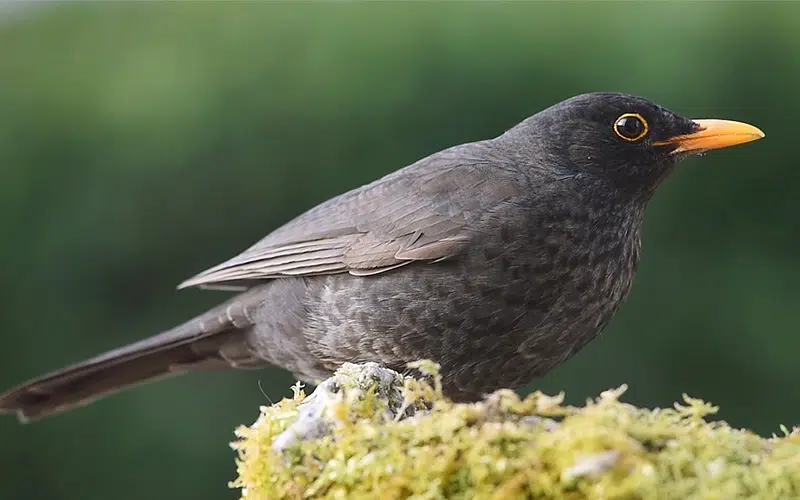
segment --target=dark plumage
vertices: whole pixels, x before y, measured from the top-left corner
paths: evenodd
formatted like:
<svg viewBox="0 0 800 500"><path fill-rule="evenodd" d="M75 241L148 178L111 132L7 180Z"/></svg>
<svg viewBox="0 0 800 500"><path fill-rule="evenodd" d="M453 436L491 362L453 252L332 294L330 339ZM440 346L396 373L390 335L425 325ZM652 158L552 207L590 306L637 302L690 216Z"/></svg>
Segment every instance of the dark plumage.
<svg viewBox="0 0 800 500"><path fill-rule="evenodd" d="M441 363L445 393L458 400L469 400L500 387L516 388L554 368L601 332L628 294L640 254L640 237L644 210L656 188L685 154L746 142L764 136L758 129L742 123L714 120L692 121L642 98L616 93L595 93L574 97L536 114L496 138L452 147L315 207L275 231L239 255L186 281L180 287L237 288L243 293L176 328L27 383L0 396L0 412L17 412L22 419L34 419L87 403L135 383L187 371L232 367L251 368L275 365L292 371L298 378L313 383L330 375L342 362L375 361L402 371L409 362L425 357Z"/></svg>

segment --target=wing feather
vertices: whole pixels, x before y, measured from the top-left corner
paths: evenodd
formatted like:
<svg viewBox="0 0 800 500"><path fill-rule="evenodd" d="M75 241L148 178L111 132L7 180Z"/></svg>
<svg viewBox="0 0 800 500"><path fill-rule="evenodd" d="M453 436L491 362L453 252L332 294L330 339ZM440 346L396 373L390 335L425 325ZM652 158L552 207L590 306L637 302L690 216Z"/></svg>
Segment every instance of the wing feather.
<svg viewBox="0 0 800 500"><path fill-rule="evenodd" d="M519 193L520 187L489 159L490 148L485 141L455 147L433 155L374 182L331 199L315 207L276 230L240 254L181 283L178 288L192 287L229 289L240 285L244 288L255 282L287 276L317 275L349 272L358 276L369 276L401 267L417 261L436 262L457 256L468 245L471 238L471 226L491 207Z"/></svg>

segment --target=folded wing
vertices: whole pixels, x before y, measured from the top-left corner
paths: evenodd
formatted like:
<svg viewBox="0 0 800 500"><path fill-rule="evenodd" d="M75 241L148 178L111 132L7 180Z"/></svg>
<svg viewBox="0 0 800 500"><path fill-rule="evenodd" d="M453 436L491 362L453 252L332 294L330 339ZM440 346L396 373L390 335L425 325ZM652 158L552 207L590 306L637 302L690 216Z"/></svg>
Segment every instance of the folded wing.
<svg viewBox="0 0 800 500"><path fill-rule="evenodd" d="M374 182L326 201L279 228L240 254L181 283L179 288L192 287L227 289L246 288L262 280L291 276L307 276L348 272L358 276L374 275L418 261L435 262L455 257L467 246L472 236L472 226L491 207L517 193L518 188L504 172L489 164L484 143L473 143L452 148L431 156Z"/></svg>

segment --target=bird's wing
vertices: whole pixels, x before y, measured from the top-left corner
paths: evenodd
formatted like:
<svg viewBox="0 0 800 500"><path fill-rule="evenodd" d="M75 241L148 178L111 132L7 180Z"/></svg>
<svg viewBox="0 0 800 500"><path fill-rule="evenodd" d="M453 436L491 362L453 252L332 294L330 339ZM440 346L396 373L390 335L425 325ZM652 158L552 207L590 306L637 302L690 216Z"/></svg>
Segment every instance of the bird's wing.
<svg viewBox="0 0 800 500"><path fill-rule="evenodd" d="M246 288L261 280L290 276L305 276L348 272L354 275L369 275L381 273L416 261L436 262L456 256L470 240L470 226L492 206L518 193L519 189L511 176L499 174L500 169L482 153L486 147L474 142L440 152L365 186L343 194L319 205L279 228L240 254L183 282L178 288L198 286L205 288L229 289Z"/></svg>

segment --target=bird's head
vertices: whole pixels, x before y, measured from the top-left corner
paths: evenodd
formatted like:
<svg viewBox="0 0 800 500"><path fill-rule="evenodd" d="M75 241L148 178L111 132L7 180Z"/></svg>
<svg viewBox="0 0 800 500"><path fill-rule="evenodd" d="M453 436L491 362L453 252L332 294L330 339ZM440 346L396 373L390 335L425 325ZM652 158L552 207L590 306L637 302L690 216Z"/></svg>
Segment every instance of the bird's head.
<svg viewBox="0 0 800 500"><path fill-rule="evenodd" d="M612 181L616 187L628 192L650 194L672 170L677 162L688 155L749 142L764 137L764 133L756 127L740 122L715 119L692 119L684 117L644 98L618 93L590 93L573 97L544 110L528 119L507 133L514 140L529 143L524 149L536 156L537 163Z"/></svg>

